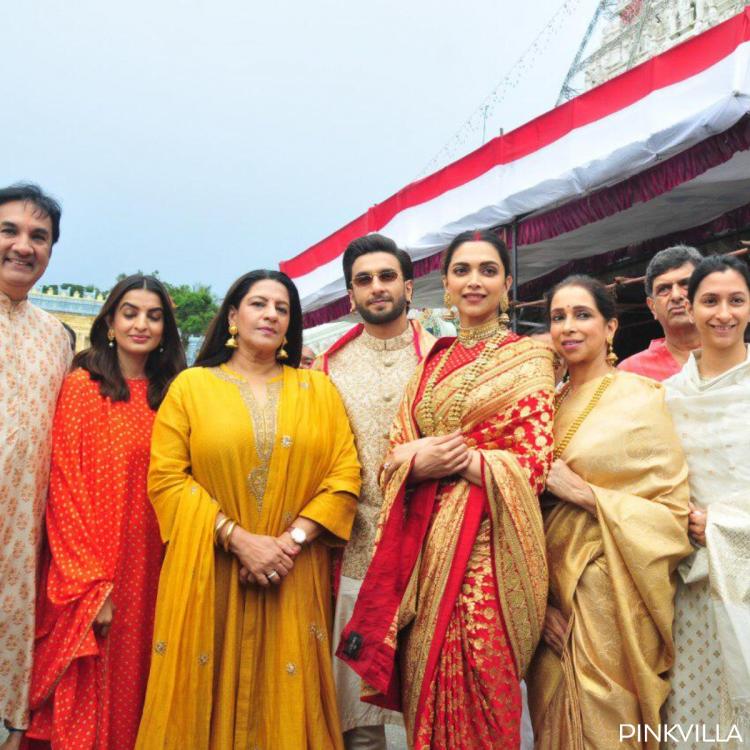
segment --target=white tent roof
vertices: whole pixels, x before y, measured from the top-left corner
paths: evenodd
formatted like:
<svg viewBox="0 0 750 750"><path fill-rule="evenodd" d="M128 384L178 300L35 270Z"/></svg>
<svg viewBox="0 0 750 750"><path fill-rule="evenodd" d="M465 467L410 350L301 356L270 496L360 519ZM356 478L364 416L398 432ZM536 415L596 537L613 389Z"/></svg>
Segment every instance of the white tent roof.
<svg viewBox="0 0 750 750"><path fill-rule="evenodd" d="M750 111L750 8L731 19L516 129L430 176L408 186L341 229L280 266L298 283L305 313L316 311L314 323L338 317L345 291L340 258L350 240L374 230L390 236L417 261L434 257L462 230L503 226L520 220L518 250L519 282L529 281L569 261L705 223L750 201L750 128L744 118ZM433 262L417 263L416 305L439 304L440 282ZM643 184L632 183L643 175Z"/></svg>

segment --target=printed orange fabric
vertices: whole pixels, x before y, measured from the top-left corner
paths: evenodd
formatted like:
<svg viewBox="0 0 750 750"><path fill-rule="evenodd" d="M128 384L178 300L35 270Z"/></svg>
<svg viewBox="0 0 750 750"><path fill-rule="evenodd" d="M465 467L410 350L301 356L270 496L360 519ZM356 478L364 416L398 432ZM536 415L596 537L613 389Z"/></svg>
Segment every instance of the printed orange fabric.
<svg viewBox="0 0 750 750"><path fill-rule="evenodd" d="M147 495L147 474L154 414L147 402L147 380L129 380L130 401L114 403L100 395L98 387L82 369L68 375L62 390L53 426L53 449L46 523L48 542L43 555L31 691L32 715L28 738L51 742L55 750L107 750L133 747L139 724L149 667L156 594L163 551L156 519ZM109 594L116 610L108 636L101 638L92 623Z"/></svg>

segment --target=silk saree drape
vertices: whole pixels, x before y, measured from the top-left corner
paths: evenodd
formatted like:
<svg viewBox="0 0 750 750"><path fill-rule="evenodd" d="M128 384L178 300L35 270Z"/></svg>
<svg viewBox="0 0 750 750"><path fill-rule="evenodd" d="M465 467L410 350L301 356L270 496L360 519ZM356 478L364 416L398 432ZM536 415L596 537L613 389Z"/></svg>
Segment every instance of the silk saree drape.
<svg viewBox="0 0 750 750"><path fill-rule="evenodd" d="M136 747L140 750L306 750L342 748L330 659L331 603L329 554L325 542L338 543L349 538L361 476L353 438L339 395L324 374L285 367L280 380L269 384L266 404L257 404L247 382L227 368L190 368L175 379L155 420L149 488L167 550L159 586L152 662L143 717ZM324 535L301 551L290 573L278 587L241 586L237 559L213 546L214 521L220 509L252 533L279 536L299 514L324 526Z"/></svg>
<svg viewBox="0 0 750 750"><path fill-rule="evenodd" d="M672 634L676 567L691 550L687 535L688 502L686 461L664 401L662 385L629 373L618 373L576 433L560 458L592 487L595 494L597 517L573 504L559 501L546 518L545 526L550 577L550 601L569 621L567 641L561 658L544 642L539 646L527 679L536 746L541 750L601 750L605 748L659 748L655 733L641 743L646 723L657 733L660 725L660 709L670 689L666 676L674 657ZM558 444L587 405L601 381L597 377L563 400L555 417L555 439ZM620 741L620 724L633 726L631 738Z"/></svg>
<svg viewBox="0 0 750 750"><path fill-rule="evenodd" d="M551 404L553 389L551 353L536 342L509 334L474 382L462 408L461 430L470 446L481 452L482 486L474 485L459 477L407 487L409 465L402 465L385 485L378 544L351 621L345 629L338 652L365 681L366 700L403 711L412 747L518 747L520 714L519 686L540 635L546 605L547 575L542 524L537 495L543 485L551 457ZM422 438L427 425L420 425L417 413L427 379L451 342L443 338L411 379L390 436L393 445ZM467 371L486 344L480 343L471 349L458 344L433 389L436 424L452 407Z"/></svg>

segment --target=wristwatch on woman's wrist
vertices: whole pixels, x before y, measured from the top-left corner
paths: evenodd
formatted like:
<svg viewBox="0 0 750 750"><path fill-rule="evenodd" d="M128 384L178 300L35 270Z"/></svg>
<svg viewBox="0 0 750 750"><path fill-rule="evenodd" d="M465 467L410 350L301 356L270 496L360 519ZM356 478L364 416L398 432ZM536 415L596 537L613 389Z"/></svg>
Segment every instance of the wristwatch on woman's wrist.
<svg viewBox="0 0 750 750"><path fill-rule="evenodd" d="M294 526L290 526L288 530L293 541L297 544L301 546L305 544L307 540L307 533L302 529L298 527Z"/></svg>

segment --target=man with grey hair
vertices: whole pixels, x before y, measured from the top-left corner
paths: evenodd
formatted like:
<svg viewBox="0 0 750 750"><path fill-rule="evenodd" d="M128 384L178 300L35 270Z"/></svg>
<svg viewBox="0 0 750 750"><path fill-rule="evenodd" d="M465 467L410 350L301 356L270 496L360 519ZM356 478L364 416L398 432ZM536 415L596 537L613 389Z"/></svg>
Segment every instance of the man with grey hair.
<svg viewBox="0 0 750 750"><path fill-rule="evenodd" d="M689 318L687 307L687 289L691 274L702 259L700 252L695 248L684 245L677 245L658 252L651 260L646 270L645 285L648 307L663 329L665 336L652 341L647 349L624 360L618 365L620 369L662 381L679 372L693 350L699 347L700 343L696 328Z"/></svg>

